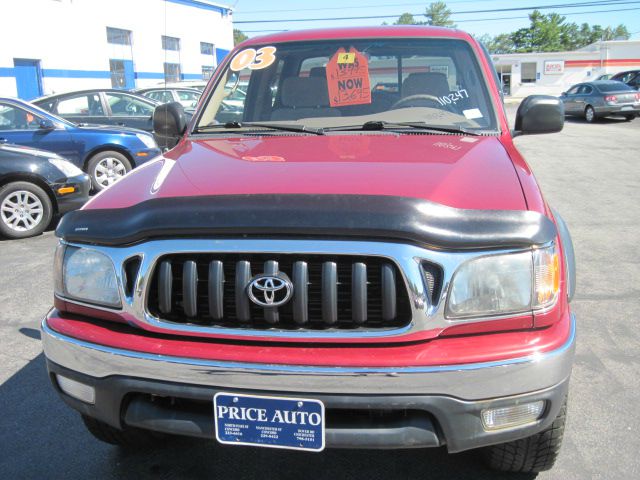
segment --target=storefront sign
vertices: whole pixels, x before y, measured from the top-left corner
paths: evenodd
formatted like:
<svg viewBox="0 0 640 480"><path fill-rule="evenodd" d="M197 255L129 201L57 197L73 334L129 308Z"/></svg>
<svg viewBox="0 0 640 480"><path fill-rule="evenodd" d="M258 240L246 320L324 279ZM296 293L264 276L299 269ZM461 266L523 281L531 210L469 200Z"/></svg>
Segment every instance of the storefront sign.
<svg viewBox="0 0 640 480"><path fill-rule="evenodd" d="M564 72L564 61L560 60L556 61L544 61L544 75L563 74Z"/></svg>

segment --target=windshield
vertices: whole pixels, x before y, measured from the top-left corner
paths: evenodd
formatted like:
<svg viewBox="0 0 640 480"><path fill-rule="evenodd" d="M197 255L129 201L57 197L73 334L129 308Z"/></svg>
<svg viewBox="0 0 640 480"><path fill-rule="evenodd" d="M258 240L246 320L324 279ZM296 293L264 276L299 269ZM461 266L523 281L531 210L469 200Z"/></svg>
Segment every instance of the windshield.
<svg viewBox="0 0 640 480"><path fill-rule="evenodd" d="M387 125L409 122L467 130L496 131L496 120L485 81L471 46L464 40L426 38L404 39L385 39L350 40L301 42L254 46L237 52L226 67L209 97L196 127L197 132L215 126L217 131L225 131L225 125L252 123L298 125L323 129L338 129L342 126L354 127L369 122L383 122Z"/></svg>

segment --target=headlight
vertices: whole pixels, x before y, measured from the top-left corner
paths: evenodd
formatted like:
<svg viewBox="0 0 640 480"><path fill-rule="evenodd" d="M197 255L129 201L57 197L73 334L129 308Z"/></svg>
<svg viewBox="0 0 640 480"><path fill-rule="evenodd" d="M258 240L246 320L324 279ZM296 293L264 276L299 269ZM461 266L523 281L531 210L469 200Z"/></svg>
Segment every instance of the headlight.
<svg viewBox="0 0 640 480"><path fill-rule="evenodd" d="M556 301L559 288L559 278L558 255L554 246L547 248L518 253L487 256L472 260L462 265L454 274L447 303L446 314L448 318L463 318L521 313L550 306Z"/></svg>
<svg viewBox="0 0 640 480"><path fill-rule="evenodd" d="M110 307L121 307L121 303L117 283L115 271L112 261L107 256L100 252L84 248L68 247L61 245L56 252L55 263L56 276L55 285L56 293L67 298Z"/></svg>
<svg viewBox="0 0 640 480"><path fill-rule="evenodd" d="M83 174L82 170L68 161L64 159L60 158L49 158L48 161L60 171L64 175L67 177L73 177L78 176Z"/></svg>
<svg viewBox="0 0 640 480"><path fill-rule="evenodd" d="M139 133L135 136L142 142L143 142L146 147L150 149L155 148L157 148L157 144L154 139L153 136Z"/></svg>

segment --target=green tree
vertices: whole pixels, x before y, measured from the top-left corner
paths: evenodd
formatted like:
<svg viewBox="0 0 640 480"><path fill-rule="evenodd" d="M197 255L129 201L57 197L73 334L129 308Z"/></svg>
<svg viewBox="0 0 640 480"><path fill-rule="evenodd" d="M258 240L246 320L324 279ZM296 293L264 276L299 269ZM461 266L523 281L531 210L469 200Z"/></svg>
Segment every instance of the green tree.
<svg viewBox="0 0 640 480"><path fill-rule="evenodd" d="M430 3L426 10L425 16L428 18L426 24L435 26L452 27L456 26L454 22L450 19L451 15L451 10L447 6L445 2L441 1Z"/></svg>
<svg viewBox="0 0 640 480"><path fill-rule="evenodd" d="M424 22L420 22L416 21L413 15L409 13L403 13L398 19L397 21L392 24L397 25L415 25L424 24Z"/></svg>
<svg viewBox="0 0 640 480"><path fill-rule="evenodd" d="M478 38L479 41L484 44L488 51L493 54L501 54L512 53L514 50L514 44L512 38L512 34L508 34L500 34L492 37L491 35L484 35Z"/></svg>
<svg viewBox="0 0 640 480"><path fill-rule="evenodd" d="M234 29L233 31L234 41L234 45L236 45L242 42L248 38L248 36L238 29Z"/></svg>

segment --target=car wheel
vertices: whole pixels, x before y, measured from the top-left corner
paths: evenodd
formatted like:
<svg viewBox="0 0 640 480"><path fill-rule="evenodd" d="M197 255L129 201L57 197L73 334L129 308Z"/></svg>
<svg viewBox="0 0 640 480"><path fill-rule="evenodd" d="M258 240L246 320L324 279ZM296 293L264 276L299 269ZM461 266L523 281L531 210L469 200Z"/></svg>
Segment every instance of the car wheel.
<svg viewBox="0 0 640 480"><path fill-rule="evenodd" d="M588 105L585 109L584 116L585 116L585 120L589 123L593 123L597 120L597 116L595 111L592 106Z"/></svg>
<svg viewBox="0 0 640 480"><path fill-rule="evenodd" d="M87 430L97 439L105 443L116 445L129 449L138 449L147 447L159 441L164 435L135 428L126 428L122 430L113 427L103 422L89 416L81 415L84 424Z"/></svg>
<svg viewBox="0 0 640 480"><path fill-rule="evenodd" d="M32 183L20 181L7 184L0 188L0 233L6 237L14 239L25 238L41 234L47 227L51 220L53 211L51 199L42 188Z"/></svg>
<svg viewBox="0 0 640 480"><path fill-rule="evenodd" d="M126 156L118 152L112 151L103 151L93 156L88 163L88 172L91 178L93 189L99 191L117 182L132 169L131 163Z"/></svg>
<svg viewBox="0 0 640 480"><path fill-rule="evenodd" d="M485 461L490 468L498 471L530 473L545 471L552 468L558 456L562 442L566 418L567 400L565 400L558 415L550 427L534 435L518 440L487 447L483 451Z"/></svg>
<svg viewBox="0 0 640 480"><path fill-rule="evenodd" d="M629 122L630 121L634 120L636 117L636 115L635 114L631 114L629 115L625 115L625 121Z"/></svg>

